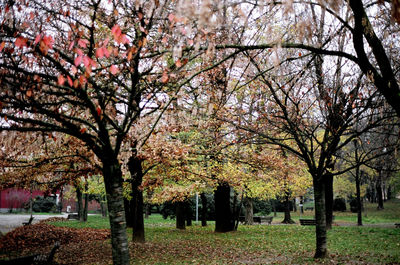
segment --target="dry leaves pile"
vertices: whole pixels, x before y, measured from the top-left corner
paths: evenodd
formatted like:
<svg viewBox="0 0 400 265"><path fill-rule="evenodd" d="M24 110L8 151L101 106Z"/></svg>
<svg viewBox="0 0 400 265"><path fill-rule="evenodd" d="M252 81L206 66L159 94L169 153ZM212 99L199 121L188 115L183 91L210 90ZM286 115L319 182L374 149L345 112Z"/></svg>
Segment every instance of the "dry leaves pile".
<svg viewBox="0 0 400 265"><path fill-rule="evenodd" d="M108 240L110 237L110 231L106 229L78 228L58 227L47 224L47 222L65 220L62 218L51 218L33 225L19 227L0 238L0 251L1 249L0 259L17 257L35 253L48 254L55 242L60 242L60 248L56 253L55 259L57 264L89 264L100 259L103 254L106 261L111 257L111 247Z"/></svg>

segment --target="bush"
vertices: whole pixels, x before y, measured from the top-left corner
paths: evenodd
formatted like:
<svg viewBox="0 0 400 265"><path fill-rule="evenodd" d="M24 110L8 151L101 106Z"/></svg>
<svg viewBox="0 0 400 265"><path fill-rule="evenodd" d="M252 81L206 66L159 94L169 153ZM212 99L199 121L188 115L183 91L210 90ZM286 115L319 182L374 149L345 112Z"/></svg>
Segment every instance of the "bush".
<svg viewBox="0 0 400 265"><path fill-rule="evenodd" d="M272 210L272 207L270 201L255 199L254 198L253 205L253 213L258 215L265 216L270 214Z"/></svg>
<svg viewBox="0 0 400 265"><path fill-rule="evenodd" d="M333 211L342 211L342 212L346 211L347 207L346 209L346 202L344 198L335 198L333 204Z"/></svg>
<svg viewBox="0 0 400 265"><path fill-rule="evenodd" d="M356 197L352 197L350 201L350 208L351 212L356 213L357 213L358 209L357 203L357 199ZM362 204L361 206L361 210L363 208Z"/></svg>
<svg viewBox="0 0 400 265"><path fill-rule="evenodd" d="M37 196L34 201L32 208L34 212L51 212L51 211L55 212L57 209L56 201L55 201L54 197L49 197Z"/></svg>

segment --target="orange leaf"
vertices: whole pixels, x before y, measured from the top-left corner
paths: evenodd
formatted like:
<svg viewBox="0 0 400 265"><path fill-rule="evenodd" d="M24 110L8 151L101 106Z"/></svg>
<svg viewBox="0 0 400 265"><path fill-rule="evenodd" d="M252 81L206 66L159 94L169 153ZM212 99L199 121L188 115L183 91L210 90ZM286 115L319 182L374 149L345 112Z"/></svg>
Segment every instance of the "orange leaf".
<svg viewBox="0 0 400 265"><path fill-rule="evenodd" d="M5 45L5 44L4 40L0 45L0 52L4 49Z"/></svg>
<svg viewBox="0 0 400 265"><path fill-rule="evenodd" d="M27 98L28 97L31 97L32 95L32 90L28 90L26 93Z"/></svg>
<svg viewBox="0 0 400 265"><path fill-rule="evenodd" d="M81 128L80 131L81 135L82 134L86 132L86 128Z"/></svg>
<svg viewBox="0 0 400 265"><path fill-rule="evenodd" d="M61 75L59 75L58 78L58 83L59 85L63 85L65 82L65 78Z"/></svg>
<svg viewBox="0 0 400 265"><path fill-rule="evenodd" d="M169 77L166 71L164 71L162 75L161 82L163 83L167 83L169 81Z"/></svg>
<svg viewBox="0 0 400 265"><path fill-rule="evenodd" d="M67 77L68 83L71 88L73 86L73 82L71 78L68 76Z"/></svg>

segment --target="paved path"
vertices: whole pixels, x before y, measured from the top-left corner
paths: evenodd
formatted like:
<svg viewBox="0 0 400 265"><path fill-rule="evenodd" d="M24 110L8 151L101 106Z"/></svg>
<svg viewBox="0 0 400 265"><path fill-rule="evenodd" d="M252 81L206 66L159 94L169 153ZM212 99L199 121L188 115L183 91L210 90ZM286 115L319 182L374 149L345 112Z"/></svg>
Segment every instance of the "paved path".
<svg viewBox="0 0 400 265"><path fill-rule="evenodd" d="M3 235L4 234L20 226L22 226L22 223L25 222L29 221L30 215L31 214L0 214L0 231ZM32 223L36 223L40 221L41 220L47 219L53 217L62 217L67 218L68 214L47 215L37 215L33 214L34 219Z"/></svg>

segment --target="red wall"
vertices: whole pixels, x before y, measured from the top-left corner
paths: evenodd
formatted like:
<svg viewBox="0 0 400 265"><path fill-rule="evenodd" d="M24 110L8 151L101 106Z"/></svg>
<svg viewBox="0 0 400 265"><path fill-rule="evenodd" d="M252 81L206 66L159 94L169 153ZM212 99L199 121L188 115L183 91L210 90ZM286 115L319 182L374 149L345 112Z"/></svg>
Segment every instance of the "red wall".
<svg viewBox="0 0 400 265"><path fill-rule="evenodd" d="M14 208L12 209L22 208L24 204L29 202L30 194L30 192L25 190L9 188L10 189L1 190L0 193L0 209L7 209ZM41 197L44 193L41 191L33 191L32 194L32 198L36 198L35 197L40 195Z"/></svg>

